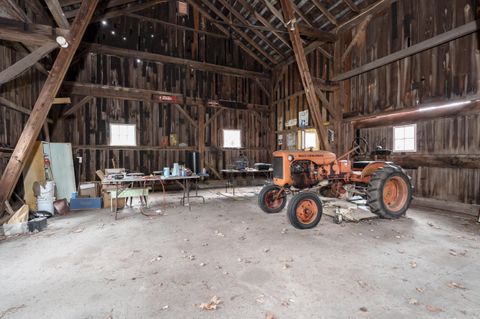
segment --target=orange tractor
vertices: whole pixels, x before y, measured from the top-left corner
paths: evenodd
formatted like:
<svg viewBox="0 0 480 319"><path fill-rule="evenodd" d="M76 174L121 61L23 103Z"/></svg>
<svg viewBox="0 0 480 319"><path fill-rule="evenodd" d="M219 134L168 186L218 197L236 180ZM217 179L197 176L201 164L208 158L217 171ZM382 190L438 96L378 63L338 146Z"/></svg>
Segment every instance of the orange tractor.
<svg viewBox="0 0 480 319"><path fill-rule="evenodd" d="M349 152L338 159L334 153L326 151L295 151L281 150L273 153L273 183L263 187L258 198L260 208L267 213L278 213L286 206L288 194L293 195L287 208L288 218L293 226L300 229L307 229L315 227L320 221L322 214L322 203L319 195L346 199L353 196L361 196L366 199L371 211L381 217L393 219L398 218L406 212L411 202L413 190L409 177L403 169L391 162L385 161L350 161L350 155L359 151L361 147L357 145Z"/></svg>

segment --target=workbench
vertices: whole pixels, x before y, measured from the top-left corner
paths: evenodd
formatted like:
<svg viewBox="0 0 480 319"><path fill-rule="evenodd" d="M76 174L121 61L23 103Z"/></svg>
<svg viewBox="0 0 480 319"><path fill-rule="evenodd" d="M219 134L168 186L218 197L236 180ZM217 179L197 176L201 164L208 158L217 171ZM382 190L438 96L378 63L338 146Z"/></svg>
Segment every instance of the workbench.
<svg viewBox="0 0 480 319"><path fill-rule="evenodd" d="M228 187L231 186L233 195L235 195L235 176L245 174L248 178L248 175L251 175L252 179L252 183L254 186L255 182L255 175L264 175L267 179L271 179L273 171L273 168L266 170L250 169L248 168L244 170L232 169L222 169L221 172L225 174L226 174L227 177L225 187L225 191L228 192Z"/></svg>
<svg viewBox="0 0 480 319"><path fill-rule="evenodd" d="M118 211L118 198L134 196L144 197L148 195L149 185L153 186L157 181L163 185L165 182L172 181L179 185L183 191L182 197L180 201L183 206L188 206L191 211L190 203L190 199L195 197L202 198L205 204L205 197L198 195L198 187L196 187L196 192L194 196L190 196L191 181L194 181L195 185L198 186L198 180L203 177L209 177L205 174L201 175L181 176L172 176L166 177L158 175L148 176L125 176L124 178L118 179L110 178L106 177L102 182L103 185L114 185L116 189L111 192L115 199L115 219L117 219ZM138 182L142 187L138 188L132 187ZM145 201L145 207L147 204L145 199ZM143 206L143 199L142 204ZM112 209L113 211L113 204Z"/></svg>

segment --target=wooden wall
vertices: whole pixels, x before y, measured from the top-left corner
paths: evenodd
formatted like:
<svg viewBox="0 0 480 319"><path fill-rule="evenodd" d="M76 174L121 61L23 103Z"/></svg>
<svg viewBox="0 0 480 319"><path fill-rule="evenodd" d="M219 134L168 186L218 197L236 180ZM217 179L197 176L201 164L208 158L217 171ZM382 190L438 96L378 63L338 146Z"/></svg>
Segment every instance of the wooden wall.
<svg viewBox="0 0 480 319"><path fill-rule="evenodd" d="M268 127L269 113L247 109L230 101L252 104L268 105L268 98L260 89L255 80L191 69L184 66L157 62L139 61L135 59L102 54L88 53L69 72L68 77L70 81L163 91L178 93L201 100L208 99L219 101L223 109L207 107L206 122L217 112L222 112L206 127L206 165L217 171L232 163L239 154L238 150L223 149L222 132L224 128L242 130L243 152L253 162L269 162L268 141ZM82 156L84 161L81 180L95 180L95 170L111 167L113 157L118 166L149 173L179 161L185 161L187 151L198 150L198 130L184 114L173 104L100 98L94 98L71 117L67 118L59 135L55 135L57 139L72 143L76 156ZM258 64L232 43L231 39L215 37L204 34L200 36L194 32L133 17L120 17L109 21L107 26L95 25L90 28L85 40L106 45L156 53L251 70L262 71ZM109 122L137 124L137 148L109 147ZM171 11L168 3L139 14L193 27L194 12L188 18L178 18ZM189 147L163 146L161 137L176 133L178 143L186 143ZM194 121L198 121L198 105L180 105ZM201 20L200 25L205 30L211 29L206 21ZM73 96L73 105L83 97Z"/></svg>
<svg viewBox="0 0 480 319"><path fill-rule="evenodd" d="M341 83L339 105L343 108L345 119L343 129L349 132L346 136L352 137L355 133L349 118L426 105L431 103L444 104L449 100L461 100L479 93L480 82L479 73L480 67L479 36L475 33L354 77ZM480 113L470 111L468 115L462 114L445 118L437 118L409 121L417 124L417 153L408 154L409 165L415 168L408 170L413 179L416 196L445 200L470 204L480 204L480 170L478 165L471 164L463 166L462 158L466 156L470 159L480 158ZM478 5L476 0L402 0L395 3L370 21L366 30L366 35L354 48L344 64L340 66L340 72L350 70L418 43L472 21L478 16ZM360 136L366 137L372 146L379 144L392 149L393 137L392 124L378 127L362 128L359 132ZM355 34L355 28L339 34L339 45L340 51L336 56L341 56ZM447 158L444 164L432 160L429 164L424 158L437 158ZM345 140L341 142L345 151L350 146L349 141ZM400 162L402 154L396 156Z"/></svg>
<svg viewBox="0 0 480 319"><path fill-rule="evenodd" d="M301 79L295 62L279 68L274 79L273 103L273 108L276 118L275 129L277 137L282 136L282 145L277 145L277 149L287 149L286 139L289 134L297 134L298 129L298 125L291 126L287 126L288 122L293 119L298 119L300 111L308 109L307 101L304 92ZM312 77L325 81L331 77L333 59L327 57L320 52L320 50L317 50L307 55L307 59ZM327 111L323 109L323 115L325 122L331 119ZM328 99L333 98L333 91L325 92ZM323 45L327 50L333 52L333 45ZM308 128L313 128L313 123L310 117Z"/></svg>
<svg viewBox="0 0 480 319"><path fill-rule="evenodd" d="M47 76L35 68L31 68L14 80L0 85L0 105L0 175L3 173L11 153L17 142L28 118L28 112L32 109L41 88ZM0 71L5 69L28 54L24 48L18 49L22 46L9 42L0 40ZM33 22L51 25L52 21L38 0L30 0L26 1L20 0L12 2L17 3L19 6ZM52 64L48 57L41 61L43 65L48 66ZM40 138L45 139L44 134L42 132Z"/></svg>

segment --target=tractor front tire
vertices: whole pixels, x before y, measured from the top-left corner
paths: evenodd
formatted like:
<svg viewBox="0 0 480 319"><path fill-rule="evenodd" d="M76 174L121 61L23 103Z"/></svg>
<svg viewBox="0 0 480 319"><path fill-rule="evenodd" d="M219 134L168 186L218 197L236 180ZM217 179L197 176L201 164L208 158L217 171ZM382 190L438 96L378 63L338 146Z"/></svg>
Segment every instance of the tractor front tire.
<svg viewBox="0 0 480 319"><path fill-rule="evenodd" d="M373 213L383 218L392 219L396 219L405 214L411 203L413 192L413 188L410 181L410 177L406 173L401 167L394 165L387 165L374 172L368 185L367 192L367 202L372 212Z"/></svg>
<svg viewBox="0 0 480 319"><path fill-rule="evenodd" d="M282 190L280 187L273 184L271 184L263 187L260 192L258 198L258 204L261 209L265 212L269 214L275 213L279 213L286 206L287 200L287 194L284 192L277 198L278 193Z"/></svg>
<svg viewBox="0 0 480 319"><path fill-rule="evenodd" d="M295 228L302 229L309 229L315 227L319 223L322 216L322 203L318 195L314 193L310 192L302 192L304 193L299 193L293 197L289 203L287 210L288 217L290 222Z"/></svg>

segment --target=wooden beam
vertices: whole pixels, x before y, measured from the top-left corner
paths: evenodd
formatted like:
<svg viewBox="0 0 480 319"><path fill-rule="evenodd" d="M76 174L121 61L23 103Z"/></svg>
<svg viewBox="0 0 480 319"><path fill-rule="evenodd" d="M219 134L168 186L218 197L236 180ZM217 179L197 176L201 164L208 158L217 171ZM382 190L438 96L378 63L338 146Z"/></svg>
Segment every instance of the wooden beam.
<svg viewBox="0 0 480 319"><path fill-rule="evenodd" d="M308 45L304 47L304 51L305 55L307 55L313 52L318 49L320 53L324 56L329 59L333 59L333 56L328 52L322 48L321 47L324 43L320 41L313 41ZM293 55L289 57L285 60L277 64L278 65L274 68L278 70L283 67L293 63L296 62L296 57L294 53Z"/></svg>
<svg viewBox="0 0 480 319"><path fill-rule="evenodd" d="M445 155L447 154L420 154L417 153L413 154L393 154L390 159L395 163L406 169L416 169L420 167L437 167L471 169L480 169L480 155L472 154L461 155L457 154Z"/></svg>
<svg viewBox="0 0 480 319"><path fill-rule="evenodd" d="M70 25L64 13L58 0L44 0L47 5L48 8L58 26L62 28L69 29Z"/></svg>
<svg viewBox="0 0 480 319"><path fill-rule="evenodd" d="M316 85L314 85L314 89L317 96L322 102L322 106L326 106L325 107L333 118L336 118L334 119L341 117L341 113L340 115L338 111L336 111L332 103L328 100L326 96L322 91L320 87Z"/></svg>
<svg viewBox="0 0 480 319"><path fill-rule="evenodd" d="M313 4L321 11L330 22L336 26L338 25L338 23L336 19L322 3L319 2L321 1L316 0L312 0Z"/></svg>
<svg viewBox="0 0 480 319"><path fill-rule="evenodd" d="M2 0L2 4L0 7L3 12L4 17L10 17L16 20L18 20L29 23L33 22L31 20L26 14L18 5L16 1L12 0Z"/></svg>
<svg viewBox="0 0 480 319"><path fill-rule="evenodd" d="M299 21L303 21L308 27L313 28L313 26L303 14L302 12L294 2L292 2L292 7L293 9L301 19L301 20ZM287 25L289 21L289 20L284 19L286 20L283 21L287 21ZM300 25L298 22L297 20L297 26ZM270 0L266 0L268 1Z"/></svg>
<svg viewBox="0 0 480 319"><path fill-rule="evenodd" d="M273 15L284 25L286 25L285 24L282 13L278 10L275 7L270 1L271 0L260 0L260 2L264 4Z"/></svg>
<svg viewBox="0 0 480 319"><path fill-rule="evenodd" d="M123 8L113 8L107 10L103 13L94 17L91 22L96 22L107 19L111 19L117 17L130 13L141 11L152 7L160 3L165 3L167 0L150 0L146 2L138 4L130 4Z"/></svg>
<svg viewBox="0 0 480 319"><path fill-rule="evenodd" d="M204 104L199 104L198 107L198 151L200 155L200 169L203 169L205 166L205 141L206 127L205 122L206 108Z"/></svg>
<svg viewBox="0 0 480 319"><path fill-rule="evenodd" d="M352 1L354 0L343 0L344 3L345 1L345 3L353 12L358 13L360 12L360 10L357 5Z"/></svg>
<svg viewBox="0 0 480 319"><path fill-rule="evenodd" d="M220 109L218 110L211 116L207 122L206 121L205 127L208 127L213 121L214 120L222 113L224 109Z"/></svg>
<svg viewBox="0 0 480 319"><path fill-rule="evenodd" d="M213 72L231 76L258 79L263 79L267 80L270 79L270 75L264 73L252 71L231 67L208 63L193 60L174 57L153 53L120 48L92 43L84 43L85 47L88 51L103 54L123 57L136 58L143 60L155 62L178 64L179 65L184 65L193 69Z"/></svg>
<svg viewBox="0 0 480 319"><path fill-rule="evenodd" d="M449 31L441 34L412 46L389 55L366 64L355 69L335 76L332 80L335 81L342 81L389 64L407 57L424 51L459 38L476 32L480 30L480 19L466 24Z"/></svg>
<svg viewBox="0 0 480 319"><path fill-rule="evenodd" d="M58 97L56 98L55 98L52 104L56 105L59 104L70 104L71 102L71 98L69 97Z"/></svg>
<svg viewBox="0 0 480 319"><path fill-rule="evenodd" d="M13 110L15 110L22 113L27 115L31 114L31 110L21 106L5 98L0 96L0 105L2 105ZM47 122L52 123L53 123L53 120L49 119L47 119Z"/></svg>
<svg viewBox="0 0 480 319"><path fill-rule="evenodd" d="M350 53L354 46L359 42L361 38L365 38L366 33L366 29L368 25L372 18L372 15L368 15L365 19L364 21L363 21L359 24L355 35L345 50L341 58L341 63L342 65L345 61L345 60Z"/></svg>
<svg viewBox="0 0 480 319"><path fill-rule="evenodd" d="M93 98L92 96L86 96L83 98L77 103L71 107L62 114L62 117L65 118L70 116L74 114L77 110L81 109L84 105L90 102Z"/></svg>
<svg viewBox="0 0 480 319"><path fill-rule="evenodd" d="M239 28L232 25L231 24L231 28L242 38L254 48L268 60L272 63L275 64L278 62L272 56L258 45L258 44ZM203 1L202 3L218 16L221 19L226 23L229 23L229 19L213 4L208 1ZM195 0L191 0L189 1L193 1Z"/></svg>
<svg viewBox="0 0 480 319"><path fill-rule="evenodd" d="M264 26L272 29L271 32L284 44L290 49L291 49L290 43L289 43L288 39L278 32L277 31L275 27L265 18L246 1L244 0L238 0L238 1L244 8L248 10L250 14L254 16L257 20L258 21L264 25Z"/></svg>
<svg viewBox="0 0 480 319"><path fill-rule="evenodd" d="M351 19L339 25L335 30L337 33L345 29L351 28L359 23L368 15L376 16L383 11L388 8L394 3L399 0L380 0L363 10L357 15Z"/></svg>
<svg viewBox="0 0 480 319"><path fill-rule="evenodd" d="M352 123L356 129L357 128L375 127L412 122L428 119L454 116L470 114L474 114L480 110L480 94L466 97L464 99L446 100L420 105L416 107L411 107L398 110L387 111L376 114L365 115L342 119L346 123Z"/></svg>
<svg viewBox="0 0 480 319"><path fill-rule="evenodd" d="M126 5L137 1L135 0L106 0L108 1L101 2L97 7L96 12L102 12L108 9L109 9ZM65 16L69 19L74 18L78 12L78 9L74 9L65 12ZM62 8L66 5L62 4ZM115 9L119 9L121 8L117 8Z"/></svg>
<svg viewBox="0 0 480 319"><path fill-rule="evenodd" d="M80 10L71 28L72 37L68 48L61 49L49 74L34 106L28 120L0 180L0 211L3 211L3 203L9 199L18 180L25 164L31 153L34 143L44 124L53 101L60 87L72 59L90 20L95 10L98 0L83 0Z"/></svg>
<svg viewBox="0 0 480 319"><path fill-rule="evenodd" d="M188 3L197 10L207 19L208 19L213 22L213 23L221 32L230 37L231 35L229 31L219 23L215 23L216 19L210 16L210 14L202 7L195 2L195 0L187 0ZM258 56L249 48L245 45L239 40L238 39L234 39L234 43L241 48L254 59L265 68L269 70L270 66Z"/></svg>
<svg viewBox="0 0 480 319"><path fill-rule="evenodd" d="M267 89L259 79L256 79L256 82L259 88L263 91L265 95L269 98L271 97L271 95L269 91Z"/></svg>
<svg viewBox="0 0 480 319"><path fill-rule="evenodd" d="M238 12L235 8L226 1L224 0L216 0L218 1L232 14L242 23L246 25L250 25L249 21L247 21L243 15ZM273 49L279 56L283 58L285 57L283 53L278 48L277 50L277 46L273 44L270 40L259 31L254 29L251 29L251 33L252 32L260 39Z"/></svg>
<svg viewBox="0 0 480 319"><path fill-rule="evenodd" d="M177 104L198 105L205 102L201 98L185 96L183 94L170 92L114 86L75 82L63 81L63 91L68 94L105 98L125 100L153 102L171 104ZM264 111L268 110L268 105L254 104L247 103L236 101L208 100L208 107L212 108L243 109L248 110L253 109L259 111Z"/></svg>
<svg viewBox="0 0 480 319"><path fill-rule="evenodd" d="M308 66L298 27L294 25L293 27L288 27L290 38L295 55L296 60L302 82L305 92L310 114L318 135L321 147L325 150L330 150L330 146L328 142L327 131L324 125L319 103L318 99L315 92L315 88ZM292 21L294 18L294 14L291 0L280 0L282 6L284 18L285 21Z"/></svg>
<svg viewBox="0 0 480 319"><path fill-rule="evenodd" d="M46 42L46 43L9 67L0 72L0 85L8 82L18 77L24 72L34 65L43 58L56 48L58 47L57 42Z"/></svg>
<svg viewBox="0 0 480 319"><path fill-rule="evenodd" d="M29 45L36 45L41 46L48 42L55 43L55 37L58 35L64 36L68 41L69 37L69 30L58 28L53 28L49 26L29 23L4 18L0 18L0 40L5 40L23 43Z"/></svg>
<svg viewBox="0 0 480 319"><path fill-rule="evenodd" d="M337 40L337 36L333 33L320 30L321 29L312 28L304 26L300 26L300 30L299 31L302 36L305 36L317 39L318 40L325 42L329 42L331 43L336 41Z"/></svg>
<svg viewBox="0 0 480 319"><path fill-rule="evenodd" d="M174 105L177 109L190 123L190 124L196 128L198 128L198 124L197 123L187 112L183 107L178 104L174 104ZM198 104L201 105L203 104Z"/></svg>
<svg viewBox="0 0 480 319"><path fill-rule="evenodd" d="M129 13L131 14L126 14L125 16L137 19L143 21L148 21L153 23L165 25L173 28L176 29L184 30L193 32L199 34L201 34L224 39L228 39L231 37L224 34L217 33L188 27L186 26L168 22L160 19L148 17L141 15L133 13Z"/></svg>

